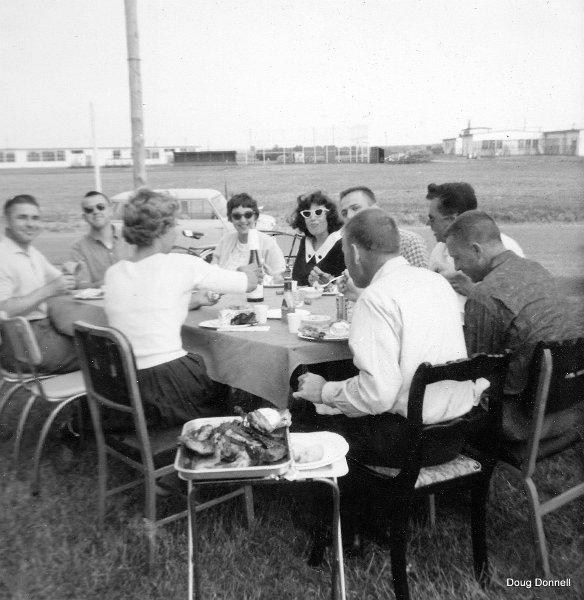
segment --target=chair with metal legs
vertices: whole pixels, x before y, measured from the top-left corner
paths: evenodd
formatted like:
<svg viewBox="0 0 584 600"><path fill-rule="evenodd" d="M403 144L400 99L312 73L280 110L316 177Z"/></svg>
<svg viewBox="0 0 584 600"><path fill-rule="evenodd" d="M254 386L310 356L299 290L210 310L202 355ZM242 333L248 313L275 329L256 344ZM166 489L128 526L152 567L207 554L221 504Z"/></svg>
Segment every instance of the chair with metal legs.
<svg viewBox="0 0 584 600"><path fill-rule="evenodd" d="M149 567L154 566L157 528L187 516L186 504L183 510L163 518L157 518L156 484L160 478L175 471L173 462L181 427L161 430L148 430L138 383L135 359L130 343L121 332L113 328L96 326L77 321L74 325L75 341L79 351L80 363L87 389L87 394L96 440L98 456L98 515L100 526L104 524L107 498L124 491L143 485L145 490L144 512L147 530ZM136 478L112 488L108 488L108 456L120 461L138 473ZM198 506L197 511L205 509L238 496L242 496L248 519L253 520L253 508L251 491L241 488L212 499ZM106 433L103 424L103 410L118 411L120 418L129 417L134 429L126 433Z"/></svg>
<svg viewBox="0 0 584 600"><path fill-rule="evenodd" d="M59 375L42 376L37 373L37 367L43 359L35 335L29 323L22 315L10 318L4 318L0 321L3 336L10 347L16 362L16 369L13 386L3 398L0 407L1 412L10 397L20 389L29 395L24 402L17 425L14 444L14 464L19 464L22 440L27 420L34 404L38 399L55 405L45 421L38 439L34 456L32 490L35 495L39 493L40 485L40 461L48 434L55 420L68 405L85 395L85 388L80 371ZM26 364L26 370L20 366Z"/></svg>

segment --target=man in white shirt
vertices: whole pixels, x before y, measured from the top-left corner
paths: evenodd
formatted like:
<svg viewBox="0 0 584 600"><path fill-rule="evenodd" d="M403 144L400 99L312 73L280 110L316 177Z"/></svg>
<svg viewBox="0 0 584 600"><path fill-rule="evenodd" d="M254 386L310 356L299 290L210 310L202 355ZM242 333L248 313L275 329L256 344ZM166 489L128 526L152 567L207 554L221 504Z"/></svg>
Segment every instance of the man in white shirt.
<svg viewBox="0 0 584 600"><path fill-rule="evenodd" d="M399 253L399 233L394 220L378 207L359 211L346 226L343 238L343 252L350 276L362 290L354 309L349 338L349 342L358 374L343 381L327 381L319 375L307 373L299 377L299 389L293 396L315 403L318 414L327 414L325 427L339 432L349 441L351 456L369 464L399 467L409 442L405 428L408 396L412 378L418 366L425 361L435 364L467 357L455 293L445 279L428 270L412 267ZM468 382L452 384L437 383L427 392L423 412L423 423L435 423L449 420L469 412L474 403L474 387ZM436 455L432 458L438 463L453 457Z"/></svg>
<svg viewBox="0 0 584 600"><path fill-rule="evenodd" d="M41 231L40 212L39 204L33 196L22 194L8 200L4 206L4 215L6 223L5 236L0 242L0 311L6 312L8 316L22 315L29 321L36 336L43 358L42 362L37 369L42 373L65 373L75 370L77 366L77 357L72 339L56 331L48 318L46 300L75 288L75 278L71 275L64 275L45 258L32 244ZM0 348L0 360L7 369L14 368L15 361L7 345L3 344Z"/></svg>
<svg viewBox="0 0 584 600"><path fill-rule="evenodd" d="M444 276L450 283L459 296L459 304L463 313L466 299L476 284L464 273L455 269L454 262L450 256L446 244L445 234L448 228L461 213L477 209L477 199L473 188L470 184L463 182L454 182L456 183L429 184L426 198L430 201L430 205L427 223L432 230L437 242L430 254L429 265L430 270L437 272ZM520 257L524 257L524 253L517 242L508 236L501 234L501 239L506 249L511 250Z"/></svg>

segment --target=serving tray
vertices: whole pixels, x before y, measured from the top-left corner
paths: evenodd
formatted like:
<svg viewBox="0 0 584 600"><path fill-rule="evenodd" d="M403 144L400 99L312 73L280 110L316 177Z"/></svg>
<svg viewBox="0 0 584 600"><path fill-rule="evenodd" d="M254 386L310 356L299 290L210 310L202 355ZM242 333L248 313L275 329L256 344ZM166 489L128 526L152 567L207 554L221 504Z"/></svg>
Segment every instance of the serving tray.
<svg viewBox="0 0 584 600"><path fill-rule="evenodd" d="M268 477L283 474L289 469L291 464L290 437L288 427L285 436L288 456L280 461L270 464L246 467L230 467L228 462L218 466L215 458L198 457L192 452L180 445L175 460L174 467L185 479L202 480L239 479ZM242 421L240 416L228 416L226 417L215 417L195 419L184 424L182 431L183 436L193 429L198 429L203 426L209 424L216 427L225 422Z"/></svg>

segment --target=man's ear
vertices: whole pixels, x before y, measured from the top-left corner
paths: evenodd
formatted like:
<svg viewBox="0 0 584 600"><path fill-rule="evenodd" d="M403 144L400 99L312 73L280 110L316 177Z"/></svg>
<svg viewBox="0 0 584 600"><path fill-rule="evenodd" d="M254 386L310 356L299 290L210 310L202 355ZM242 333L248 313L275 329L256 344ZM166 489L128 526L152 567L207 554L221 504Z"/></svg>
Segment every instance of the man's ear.
<svg viewBox="0 0 584 600"><path fill-rule="evenodd" d="M353 254L355 264L360 264L361 262L361 256L359 247L355 244L351 242L351 251Z"/></svg>
<svg viewBox="0 0 584 600"><path fill-rule="evenodd" d="M475 242L471 244L471 249L475 257L475 258L480 259L484 257L485 251L482 245L476 242Z"/></svg>

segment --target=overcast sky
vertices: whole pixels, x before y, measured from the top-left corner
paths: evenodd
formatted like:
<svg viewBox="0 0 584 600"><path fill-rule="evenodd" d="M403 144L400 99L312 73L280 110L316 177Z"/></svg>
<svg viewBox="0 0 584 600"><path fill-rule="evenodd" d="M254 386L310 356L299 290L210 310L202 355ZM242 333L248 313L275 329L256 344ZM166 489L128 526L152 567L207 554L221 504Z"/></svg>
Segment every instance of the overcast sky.
<svg viewBox="0 0 584 600"><path fill-rule="evenodd" d="M345 143L357 137L355 126L366 126L370 144L434 143L458 134L470 118L472 125L494 128L559 129L584 126L584 0L138 0L146 144L151 145L194 145L214 149L294 143ZM91 146L90 103L94 104L100 146L131 146L124 0L4 0L0 5L0 147L48 147Z"/></svg>

